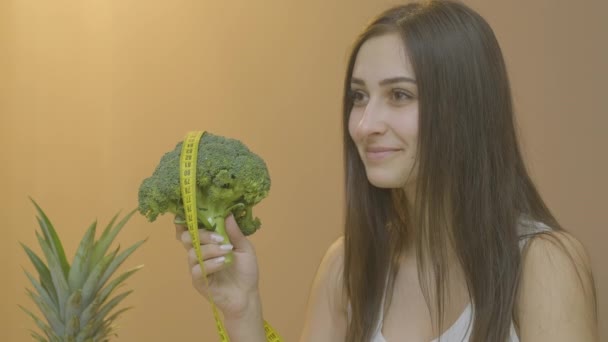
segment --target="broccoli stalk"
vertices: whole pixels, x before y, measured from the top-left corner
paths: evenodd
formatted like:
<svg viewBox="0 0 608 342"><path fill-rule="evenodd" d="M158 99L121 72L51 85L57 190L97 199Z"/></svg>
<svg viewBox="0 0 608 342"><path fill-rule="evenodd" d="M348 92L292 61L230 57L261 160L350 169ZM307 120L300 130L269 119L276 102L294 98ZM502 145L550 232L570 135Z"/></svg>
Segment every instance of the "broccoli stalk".
<svg viewBox="0 0 608 342"><path fill-rule="evenodd" d="M199 142L196 176L196 196L198 229L206 229L217 233L224 237L224 242L229 242L224 221L232 212L244 236L251 235L259 229L261 224L259 219L253 216L251 208L268 195L270 187L270 179L265 162L258 156L252 152L240 141L211 134L206 132ZM163 156L151 177L146 178L142 183L139 190L139 212L151 222L155 221L158 215L173 213L178 223L185 223L184 218L185 214L181 196L179 176L181 147L183 142L179 142L174 149ZM232 253L226 256L226 263L232 262Z"/></svg>

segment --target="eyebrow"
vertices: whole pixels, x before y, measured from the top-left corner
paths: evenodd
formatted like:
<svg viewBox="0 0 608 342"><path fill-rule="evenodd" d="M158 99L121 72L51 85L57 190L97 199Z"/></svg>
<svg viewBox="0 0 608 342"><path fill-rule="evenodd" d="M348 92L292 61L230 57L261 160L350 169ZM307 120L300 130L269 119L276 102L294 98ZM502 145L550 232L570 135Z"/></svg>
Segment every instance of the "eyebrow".
<svg viewBox="0 0 608 342"><path fill-rule="evenodd" d="M402 82L407 82L411 83L416 84L416 80L412 78L408 77L394 77L392 78L388 78L383 80L379 82L380 85L384 85ZM357 78L353 78L352 77L351 82L355 84L363 85L366 83L362 80Z"/></svg>

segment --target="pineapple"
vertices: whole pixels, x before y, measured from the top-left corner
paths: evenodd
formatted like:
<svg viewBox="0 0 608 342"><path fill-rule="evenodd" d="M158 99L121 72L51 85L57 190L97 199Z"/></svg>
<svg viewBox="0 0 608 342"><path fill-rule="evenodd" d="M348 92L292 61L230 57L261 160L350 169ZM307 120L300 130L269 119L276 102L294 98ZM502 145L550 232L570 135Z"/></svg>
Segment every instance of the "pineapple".
<svg viewBox="0 0 608 342"><path fill-rule="evenodd" d="M37 341L60 342L97 342L110 341L111 336L116 336L114 322L119 315L130 308L123 308L110 315L110 313L132 290L110 297L119 285L142 267L141 265L129 270L109 282L110 278L117 269L145 240L141 240L119 254L120 246L106 254L116 236L133 214L135 210L126 215L118 224L114 225L118 215L114 216L98 240L95 241L96 221L88 228L79 245L71 265L68 262L61 241L48 218L36 202L32 200L39 215L38 220L42 233L35 232L47 263L45 263L29 248L22 243L21 244L38 273L38 278L23 270L36 291L27 289L27 294L34 302L44 316L45 322L30 311L19 305L34 321L43 334L30 330L32 337Z"/></svg>

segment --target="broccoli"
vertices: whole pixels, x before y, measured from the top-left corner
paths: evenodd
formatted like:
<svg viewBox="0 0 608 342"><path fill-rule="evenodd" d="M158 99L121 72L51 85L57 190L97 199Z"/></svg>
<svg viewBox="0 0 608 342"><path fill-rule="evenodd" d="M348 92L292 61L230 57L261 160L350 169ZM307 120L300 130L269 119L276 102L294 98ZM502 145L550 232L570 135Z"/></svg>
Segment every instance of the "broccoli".
<svg viewBox="0 0 608 342"><path fill-rule="evenodd" d="M225 241L229 241L225 228L225 218L232 212L244 236L248 236L260 229L261 221L252 215L252 208L268 195L270 188L270 177L264 160L252 152L241 141L205 132L201 138L198 149L196 176L196 197L198 224L199 228L214 231L224 237ZM181 197L180 182L180 157L183 141L180 141L173 150L164 154L152 175L141 183L138 195L139 202L138 211L152 223L158 216L167 213L176 214L176 222L184 223L185 213Z"/></svg>

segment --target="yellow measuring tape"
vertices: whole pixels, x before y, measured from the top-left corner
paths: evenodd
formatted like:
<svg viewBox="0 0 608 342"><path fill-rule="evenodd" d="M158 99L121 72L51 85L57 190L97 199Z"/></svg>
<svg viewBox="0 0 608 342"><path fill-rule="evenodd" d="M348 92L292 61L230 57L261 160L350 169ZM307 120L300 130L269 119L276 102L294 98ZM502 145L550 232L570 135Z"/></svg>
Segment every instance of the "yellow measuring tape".
<svg viewBox="0 0 608 342"><path fill-rule="evenodd" d="M204 265L200 248L200 243L198 231L198 225L196 199L196 169L199 143L204 131L194 131L188 133L183 143L180 158L180 184L187 225L201 270L205 281L205 285L208 289L208 281ZM221 320L216 306L210 294L208 296L211 304L221 342L228 342L229 338L227 333ZM267 341L272 342L283 342L279 336L265 320L264 325Z"/></svg>

